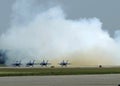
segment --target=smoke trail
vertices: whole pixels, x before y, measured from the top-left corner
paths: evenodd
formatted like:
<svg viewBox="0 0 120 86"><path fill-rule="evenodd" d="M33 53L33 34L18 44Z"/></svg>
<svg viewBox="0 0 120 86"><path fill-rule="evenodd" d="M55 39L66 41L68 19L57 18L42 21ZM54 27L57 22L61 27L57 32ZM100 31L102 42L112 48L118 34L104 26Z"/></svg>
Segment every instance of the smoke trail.
<svg viewBox="0 0 120 86"><path fill-rule="evenodd" d="M54 63L53 64L53 65L57 64L57 61L60 61L64 59L71 61L72 65L72 66L89 65L96 65L100 64L109 65L114 65L119 64L118 62L120 54L119 53L119 35L116 36L115 39L111 38L107 31L102 30L102 24L99 19L95 18L91 18L87 19L86 18L75 20L66 19L66 16L60 6L55 6L48 9L37 11L33 11L32 8L34 7L33 2L34 4L33 0L19 0L14 4L13 9L13 14L11 22L11 26L8 31L0 36L0 49L3 50L8 50L7 55L8 57L6 61L6 64L10 64L17 60L22 60L23 63L33 59L38 60L47 59Z"/></svg>

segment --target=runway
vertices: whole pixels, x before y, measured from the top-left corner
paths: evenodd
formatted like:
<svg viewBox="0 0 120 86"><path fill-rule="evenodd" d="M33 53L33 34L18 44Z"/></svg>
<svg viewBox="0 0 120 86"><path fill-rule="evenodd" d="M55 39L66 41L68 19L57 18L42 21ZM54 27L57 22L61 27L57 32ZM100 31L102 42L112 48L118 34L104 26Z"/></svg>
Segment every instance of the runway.
<svg viewBox="0 0 120 86"><path fill-rule="evenodd" d="M119 83L120 85L120 74L108 74L106 75L73 75L65 76L67 75L63 76L29 76L13 77L0 77L0 86L118 86Z"/></svg>

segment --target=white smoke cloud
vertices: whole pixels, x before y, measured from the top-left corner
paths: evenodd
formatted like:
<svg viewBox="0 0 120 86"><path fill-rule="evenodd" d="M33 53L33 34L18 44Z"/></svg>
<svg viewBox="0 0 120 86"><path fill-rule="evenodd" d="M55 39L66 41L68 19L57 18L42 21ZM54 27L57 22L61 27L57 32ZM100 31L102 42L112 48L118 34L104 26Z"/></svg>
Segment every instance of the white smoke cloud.
<svg viewBox="0 0 120 86"><path fill-rule="evenodd" d="M62 9L58 6L52 7L41 12L41 10L39 13L31 10L32 7L34 6L31 1L27 0L19 0L21 1L17 1L13 7L14 9L12 18L13 17L11 26L8 31L0 36L0 49L4 50L8 50L7 54L8 58L6 62L6 64L10 64L14 62L16 60L22 60L22 62L26 62L32 59L39 60L43 59L47 59L51 61L54 66L57 62L55 61L59 61L65 59L66 59L70 60L73 66L88 65L97 65L101 64L108 65L114 65L119 64L118 62L120 54L119 53L119 42L115 39L111 38L107 31L102 30L102 24L99 19L95 18L91 18L87 19L83 18L83 19L74 20L66 19L66 16ZM119 38L120 36L117 35L117 40Z"/></svg>

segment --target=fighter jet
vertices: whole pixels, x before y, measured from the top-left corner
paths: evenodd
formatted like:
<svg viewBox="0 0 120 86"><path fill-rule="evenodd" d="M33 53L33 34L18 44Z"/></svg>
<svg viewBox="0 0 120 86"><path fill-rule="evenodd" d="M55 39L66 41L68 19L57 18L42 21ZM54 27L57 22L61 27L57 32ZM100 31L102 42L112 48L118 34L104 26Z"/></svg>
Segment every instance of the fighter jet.
<svg viewBox="0 0 120 86"><path fill-rule="evenodd" d="M33 67L35 63L34 64L35 60L34 59L32 63L31 61L26 64L26 67L31 67L29 66Z"/></svg>
<svg viewBox="0 0 120 86"><path fill-rule="evenodd" d="M67 62L69 61L68 60L66 61L63 60L63 61L58 64L62 66L60 67L68 67L66 66L71 64Z"/></svg>
<svg viewBox="0 0 120 86"><path fill-rule="evenodd" d="M40 64L42 68L43 66L47 67L47 65L51 65L51 63L48 63L48 59L47 61L43 60Z"/></svg>
<svg viewBox="0 0 120 86"><path fill-rule="evenodd" d="M20 61L16 61L15 63L11 64L16 67L20 67L22 64L21 63L21 59Z"/></svg>

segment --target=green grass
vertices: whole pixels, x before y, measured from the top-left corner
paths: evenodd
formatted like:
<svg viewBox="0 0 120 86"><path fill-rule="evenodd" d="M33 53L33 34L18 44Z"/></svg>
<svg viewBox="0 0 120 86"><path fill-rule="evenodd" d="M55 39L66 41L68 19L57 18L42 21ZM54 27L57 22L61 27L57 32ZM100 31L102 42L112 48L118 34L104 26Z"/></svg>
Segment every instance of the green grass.
<svg viewBox="0 0 120 86"><path fill-rule="evenodd" d="M76 75L91 74L120 74L120 68L0 68L0 76L26 76L37 75L35 76L39 75L43 76L44 75Z"/></svg>

